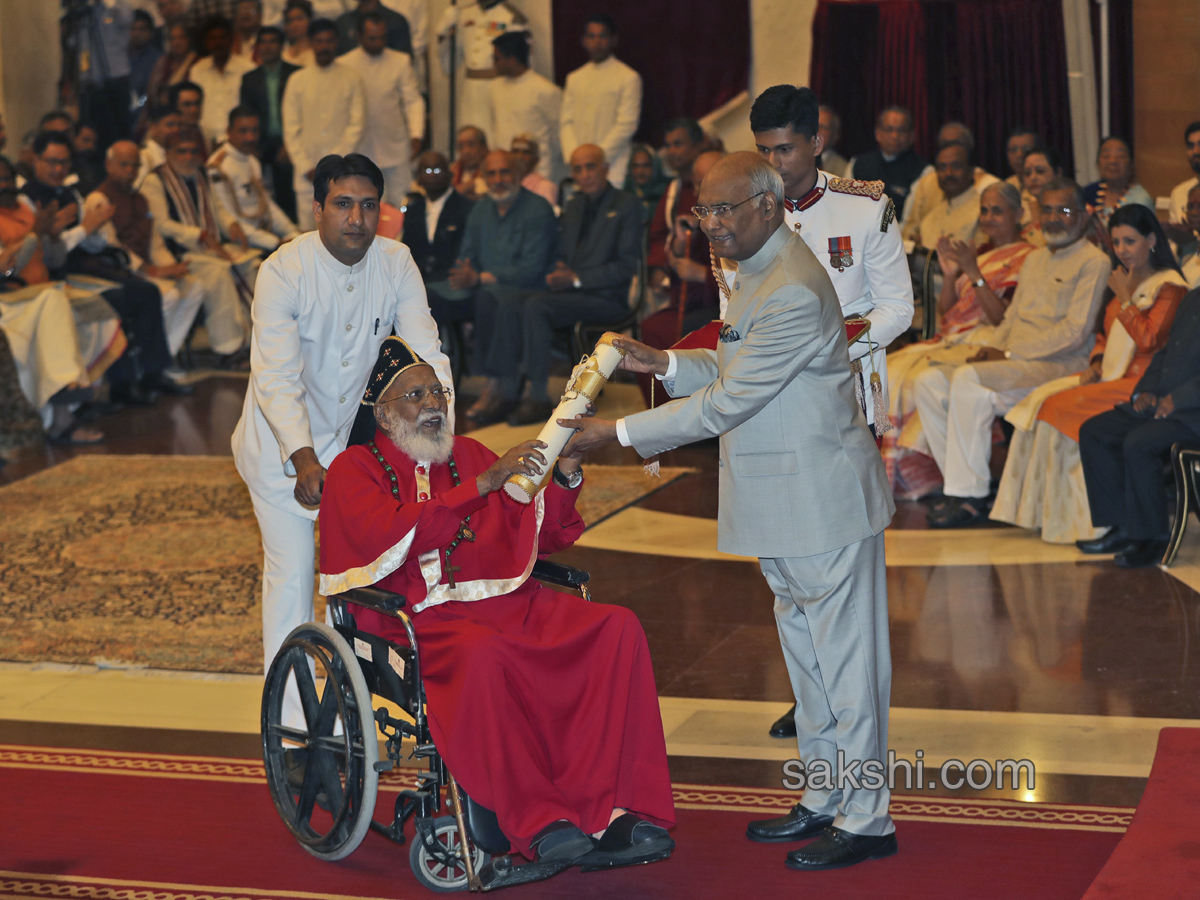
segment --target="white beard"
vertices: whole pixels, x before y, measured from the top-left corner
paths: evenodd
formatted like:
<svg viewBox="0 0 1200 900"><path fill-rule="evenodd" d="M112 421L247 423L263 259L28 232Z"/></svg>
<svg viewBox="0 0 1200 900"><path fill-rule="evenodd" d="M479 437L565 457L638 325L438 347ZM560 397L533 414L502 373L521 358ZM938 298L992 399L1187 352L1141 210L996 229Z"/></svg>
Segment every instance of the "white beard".
<svg viewBox="0 0 1200 900"><path fill-rule="evenodd" d="M449 460L453 449L454 435L448 430L446 419L441 413L423 412L415 424L387 411L380 413L377 406L377 424L400 450L414 460L436 464L444 463ZM421 424L435 418L440 419L442 423L438 430L431 434Z"/></svg>

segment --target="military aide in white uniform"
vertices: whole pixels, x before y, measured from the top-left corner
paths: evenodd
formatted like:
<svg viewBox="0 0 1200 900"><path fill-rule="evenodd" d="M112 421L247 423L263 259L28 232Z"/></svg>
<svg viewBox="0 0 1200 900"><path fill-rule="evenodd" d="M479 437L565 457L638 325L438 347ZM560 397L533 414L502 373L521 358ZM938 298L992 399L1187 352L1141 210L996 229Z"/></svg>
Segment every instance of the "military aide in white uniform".
<svg viewBox="0 0 1200 900"><path fill-rule="evenodd" d="M449 74L452 66L459 69L456 87L458 95L456 127L472 125L486 130L491 108L490 82L498 76L493 63L493 39L509 31L521 31L527 28L528 20L518 9L503 0L481 0L464 6L448 6L444 12L438 28L439 59L444 73ZM456 32L456 59L450 60L450 32ZM496 148L508 148L508 144L493 143Z"/></svg>
<svg viewBox="0 0 1200 900"><path fill-rule="evenodd" d="M749 117L759 151L780 172L785 184L785 222L800 235L830 275L845 316L865 316L870 322L870 345L875 351L862 362L864 383L873 370L880 375L885 408L887 403L887 372L885 348L911 326L914 310L911 280L894 208L881 183L842 179L816 168L816 159L822 148L818 130L818 101L811 89L780 85L768 89L756 100ZM850 345L851 360L864 358L870 349L866 340ZM863 384L867 392L867 421L874 426L874 411L867 384ZM731 264L722 260L730 285L736 273ZM724 319L726 299L722 294L721 312Z"/></svg>
<svg viewBox="0 0 1200 900"><path fill-rule="evenodd" d="M296 462L304 464L306 447L324 468L346 447L351 426L381 345L393 330L434 367L445 386L453 381L427 302L425 287L407 246L375 235L378 218L378 195L369 178L383 179L377 167L362 155L326 158L313 179L318 197L324 180L329 185L317 230L285 244L262 265L252 309L251 376L241 418L231 439L236 466L249 488L264 545L263 628L265 667L292 627L313 619L314 527L318 506L300 504ZM291 720L298 721L299 706L291 707Z"/></svg>
<svg viewBox="0 0 1200 900"><path fill-rule="evenodd" d="M226 216L238 222L251 245L268 253L274 251L281 243L296 237L299 233L296 226L277 205L263 184L261 163L253 151L259 142L260 126L257 114L247 107L237 107L233 112L234 117L229 126L228 139L207 161L208 176L216 202Z"/></svg>

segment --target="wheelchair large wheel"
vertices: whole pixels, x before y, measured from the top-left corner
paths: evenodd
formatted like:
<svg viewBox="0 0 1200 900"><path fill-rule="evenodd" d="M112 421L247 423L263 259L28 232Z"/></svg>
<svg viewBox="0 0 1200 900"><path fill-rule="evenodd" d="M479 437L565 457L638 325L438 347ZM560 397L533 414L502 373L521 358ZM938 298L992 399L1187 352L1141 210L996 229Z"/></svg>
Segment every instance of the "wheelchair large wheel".
<svg viewBox="0 0 1200 900"><path fill-rule="evenodd" d="M443 816L433 820L430 826L432 847L427 846L419 828L411 843L409 855L412 872L422 885L436 892L452 892L466 889L468 878L464 860L459 853L461 845L456 819L452 816ZM490 855L472 844L471 848L474 868L476 874L489 861Z"/></svg>
<svg viewBox="0 0 1200 900"><path fill-rule="evenodd" d="M303 847L312 855L330 861L344 858L356 849L370 827L377 795L379 750L370 693L357 660L349 645L334 629L322 623L307 623L292 631L273 660L265 681L261 719L264 761L269 789L279 816ZM299 693L305 724L299 728L283 723L284 696L289 687Z"/></svg>

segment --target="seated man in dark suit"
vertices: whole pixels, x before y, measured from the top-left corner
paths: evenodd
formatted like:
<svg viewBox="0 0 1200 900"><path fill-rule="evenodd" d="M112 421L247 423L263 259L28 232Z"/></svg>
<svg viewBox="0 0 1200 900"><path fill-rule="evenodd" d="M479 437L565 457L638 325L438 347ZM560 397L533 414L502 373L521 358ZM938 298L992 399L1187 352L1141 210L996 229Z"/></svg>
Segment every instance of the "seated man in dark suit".
<svg viewBox="0 0 1200 900"><path fill-rule="evenodd" d="M443 154L432 150L421 154L416 163L416 180L425 193L411 192L407 199L401 240L410 250L426 285L433 289L438 282L446 282L451 268L458 258L468 215L474 203L451 187L450 164ZM448 285L441 285L442 292L448 291Z"/></svg>
<svg viewBox="0 0 1200 900"><path fill-rule="evenodd" d="M546 421L554 409L547 390L551 344L554 331L581 320L600 325L617 322L628 313L629 285L636 271L641 250L640 202L631 194L615 188L608 183L608 166L603 150L595 145L580 145L571 155L569 171L578 190L562 211L555 268L545 276L546 290L525 293L505 299L497 310L492 352L489 359L503 383L510 382L518 393L522 373L528 381L528 395L507 419L510 425L523 425Z"/></svg>
<svg viewBox="0 0 1200 900"><path fill-rule="evenodd" d="M1156 353L1127 403L1085 421L1080 431L1079 447L1093 525L1109 529L1098 539L1078 542L1079 549L1089 553L1115 553L1118 566L1130 568L1157 564L1166 547L1169 524L1162 468L1173 443L1200 444L1200 355L1195 351L1200 339L1200 289L1188 293L1179 305L1166 345Z"/></svg>
<svg viewBox="0 0 1200 900"><path fill-rule="evenodd" d="M269 180L276 202L292 222L296 221L296 204L293 186L293 169L283 142L281 104L285 86L290 76L300 68L281 59L284 42L284 32L277 27L264 27L259 30L255 50L261 62L259 66L242 76L239 105L252 109L258 114L260 125L260 157Z"/></svg>

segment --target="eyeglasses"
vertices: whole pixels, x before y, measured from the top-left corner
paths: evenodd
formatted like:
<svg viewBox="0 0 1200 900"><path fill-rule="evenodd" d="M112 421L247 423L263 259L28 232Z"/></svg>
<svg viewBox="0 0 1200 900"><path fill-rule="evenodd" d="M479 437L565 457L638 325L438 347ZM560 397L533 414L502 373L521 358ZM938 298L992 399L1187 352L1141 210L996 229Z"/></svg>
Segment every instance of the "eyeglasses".
<svg viewBox="0 0 1200 900"><path fill-rule="evenodd" d="M1060 214L1064 217L1070 217L1078 211L1070 206L1055 206L1043 205L1040 209L1041 214L1047 216L1056 214Z"/></svg>
<svg viewBox="0 0 1200 900"><path fill-rule="evenodd" d="M403 395L384 401L377 401L380 403L388 403L403 400L416 404L422 403L427 395L431 396L438 401L449 401L453 394L453 389L439 386L431 389L421 388L416 388Z"/></svg>
<svg viewBox="0 0 1200 900"><path fill-rule="evenodd" d="M445 170L441 167L425 167L420 170L419 174L433 175L442 174Z"/></svg>
<svg viewBox="0 0 1200 900"><path fill-rule="evenodd" d="M723 220L729 218L733 210L767 192L761 191L744 200L734 205L723 204L712 207L698 206L691 207L691 211L696 218L702 220L706 219L710 214L714 216L719 220Z"/></svg>

